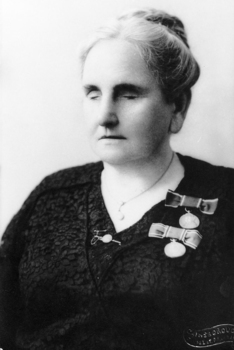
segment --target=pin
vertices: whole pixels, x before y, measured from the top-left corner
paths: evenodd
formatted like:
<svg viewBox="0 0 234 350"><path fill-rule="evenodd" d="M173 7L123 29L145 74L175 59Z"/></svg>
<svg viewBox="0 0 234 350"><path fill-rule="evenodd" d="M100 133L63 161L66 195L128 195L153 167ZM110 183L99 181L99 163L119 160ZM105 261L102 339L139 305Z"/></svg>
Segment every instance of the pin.
<svg viewBox="0 0 234 350"><path fill-rule="evenodd" d="M113 239L112 235L108 234L105 234L103 237L101 236L96 235L92 238L91 243L91 245L97 244L95 243L99 240L103 242L104 243L108 243L112 242L117 243L120 245L121 245L121 242Z"/></svg>
<svg viewBox="0 0 234 350"><path fill-rule="evenodd" d="M199 226L200 222L199 218L191 213L191 212L186 209L185 209L187 213L181 216L179 220L179 223L182 228L191 229L195 228Z"/></svg>
<svg viewBox="0 0 234 350"><path fill-rule="evenodd" d="M165 255L171 258L175 258L180 257L184 255L186 251L186 247L182 244L176 241L176 239L171 239L171 242L166 245L164 249L164 251Z"/></svg>

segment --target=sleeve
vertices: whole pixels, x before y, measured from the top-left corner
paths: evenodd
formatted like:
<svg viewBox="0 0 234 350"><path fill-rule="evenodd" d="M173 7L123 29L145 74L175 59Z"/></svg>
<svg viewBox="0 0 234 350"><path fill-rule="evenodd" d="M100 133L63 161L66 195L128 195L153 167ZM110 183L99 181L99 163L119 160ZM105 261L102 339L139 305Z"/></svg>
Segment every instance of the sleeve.
<svg viewBox="0 0 234 350"><path fill-rule="evenodd" d="M23 307L21 303L20 292L18 280L19 266L20 259L24 248L24 238L22 233L24 228L27 223L35 204L36 200L41 193L43 193L46 187L46 182L44 179L41 184L32 192L19 211L13 218L2 237L0 248L0 348L10 350L16 349L15 342L15 336L18 324L19 324L23 310Z"/></svg>

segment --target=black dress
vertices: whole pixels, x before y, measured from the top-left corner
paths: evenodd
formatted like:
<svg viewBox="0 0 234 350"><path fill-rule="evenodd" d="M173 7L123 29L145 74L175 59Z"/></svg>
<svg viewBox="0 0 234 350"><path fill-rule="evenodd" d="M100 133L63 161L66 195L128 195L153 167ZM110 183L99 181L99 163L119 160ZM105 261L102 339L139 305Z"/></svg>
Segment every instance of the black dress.
<svg viewBox="0 0 234 350"><path fill-rule="evenodd" d="M202 213L199 208L191 208L191 212L199 218L200 224L197 229L203 237L197 249L186 247L186 253L181 257L171 259L164 254L164 247L171 239L147 237L153 222L180 228L179 219L185 212L185 207L165 207L165 200L153 206L136 224L121 232L116 233L103 201L100 188L101 163L94 163L61 171L48 177L35 189L18 214L13 218L4 235L1 250L1 304L0 345L3 349L58 350L181 350L195 347L204 348L215 345L215 349L230 349L234 341L234 175L234 169L213 166L207 163L179 155L180 160L185 168L185 176L175 191L180 194L207 199L218 199L218 207L213 215ZM115 242L104 243L99 239L93 246L91 242L96 230L104 230L122 245Z"/></svg>

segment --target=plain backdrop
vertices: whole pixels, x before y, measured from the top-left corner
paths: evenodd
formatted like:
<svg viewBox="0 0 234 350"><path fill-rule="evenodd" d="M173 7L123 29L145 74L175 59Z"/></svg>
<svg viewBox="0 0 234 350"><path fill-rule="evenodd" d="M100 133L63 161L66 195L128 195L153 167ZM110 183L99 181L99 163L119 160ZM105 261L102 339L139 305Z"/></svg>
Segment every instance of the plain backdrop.
<svg viewBox="0 0 234 350"><path fill-rule="evenodd" d="M187 29L190 46L201 67L201 77L194 89L192 102L182 132L171 139L174 150L217 164L234 167L234 4L234 0L71 0L1 0L1 75L1 173L0 234L11 218L18 210L29 193L44 176L60 169L97 160L89 147L85 132L85 125L82 115L78 50L80 43L98 26L111 17L119 14L124 10L141 6L153 6L178 16L182 19Z"/></svg>

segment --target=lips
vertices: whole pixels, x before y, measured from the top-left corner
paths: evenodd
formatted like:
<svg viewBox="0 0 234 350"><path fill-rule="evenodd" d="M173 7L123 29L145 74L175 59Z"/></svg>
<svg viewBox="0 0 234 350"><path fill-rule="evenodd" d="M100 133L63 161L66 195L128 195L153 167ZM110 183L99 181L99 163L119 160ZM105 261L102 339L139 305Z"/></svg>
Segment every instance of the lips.
<svg viewBox="0 0 234 350"><path fill-rule="evenodd" d="M124 139L126 138L120 135L113 135L107 136L105 135L101 137L100 140L103 139Z"/></svg>

